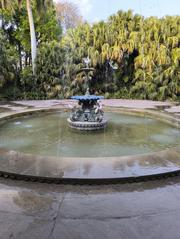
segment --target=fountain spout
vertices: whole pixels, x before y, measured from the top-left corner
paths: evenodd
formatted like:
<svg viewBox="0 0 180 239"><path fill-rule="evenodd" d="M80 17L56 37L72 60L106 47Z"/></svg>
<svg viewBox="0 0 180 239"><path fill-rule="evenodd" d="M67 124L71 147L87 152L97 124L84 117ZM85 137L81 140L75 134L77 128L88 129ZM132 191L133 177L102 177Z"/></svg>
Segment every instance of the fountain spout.
<svg viewBox="0 0 180 239"><path fill-rule="evenodd" d="M99 96L93 95L90 94L89 85L89 81L88 72L96 70L94 68L90 68L89 66L90 62L90 58L85 58L83 59L86 65L86 67L81 69L79 72L84 71L86 75L86 79L88 86L85 95L81 96L72 96L71 99L78 100L78 103L80 107L77 108L79 109L74 109L68 119L69 126L72 128L80 130L94 130L103 129L107 126L107 121L104 117L104 113L98 102L99 100L104 98L103 96Z"/></svg>

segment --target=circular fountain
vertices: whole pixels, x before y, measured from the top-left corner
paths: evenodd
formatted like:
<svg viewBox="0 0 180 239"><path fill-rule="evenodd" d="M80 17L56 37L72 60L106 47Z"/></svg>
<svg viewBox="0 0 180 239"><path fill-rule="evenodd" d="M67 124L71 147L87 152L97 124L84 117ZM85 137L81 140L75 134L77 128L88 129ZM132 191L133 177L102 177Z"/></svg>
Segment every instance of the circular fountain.
<svg viewBox="0 0 180 239"><path fill-rule="evenodd" d="M104 129L107 125L107 121L104 117L104 113L100 104L99 101L100 100L104 98L103 96L90 95L89 91L89 87L88 87L86 91L86 94L82 96L72 96L71 99L79 101L78 102L78 106L74 107L70 116L67 120L69 124L70 127L75 129L89 131ZM88 73L95 70L93 69L95 68L89 68L90 59L88 58L84 58L84 61L86 65L86 67L77 72L85 72L86 76L86 82L88 86L89 86L89 79Z"/></svg>
<svg viewBox="0 0 180 239"><path fill-rule="evenodd" d="M70 115L68 110L69 100L57 101L52 105L47 106L47 101L34 108L15 107L15 111L0 114L0 176L26 180L61 183L114 183L135 182L145 180L150 180L170 176L180 175L180 131L179 126L180 120L177 115L168 114L163 108L159 108L159 106L167 107L167 103L159 102L154 103L146 101L146 107L143 108L141 103L137 109L138 102L130 101L128 108L124 107L124 101L121 105L116 101L110 100L110 105L105 101L103 102L105 107L106 115L105 119L100 102L103 97L89 94L89 85L90 78L87 74L95 70L88 66L90 60L88 58L84 60L86 67L81 69L86 75L87 90L85 95L81 96L72 96L72 99L78 101L78 105L74 107ZM116 66L110 61L111 68L116 71ZM156 107L150 107L151 104L157 104ZM86 133L86 131L93 131L93 133ZM69 130L70 127L77 130Z"/></svg>
<svg viewBox="0 0 180 239"><path fill-rule="evenodd" d="M179 129L175 127L175 120L172 125L164 123L156 119L157 113L153 117L140 115L139 117L137 111L135 115L128 115L132 109L125 113L123 108L118 110L114 108L115 112L106 112L108 124L105 130L101 131L95 131L92 135L81 131L69 130L66 120L69 113L65 110L53 109L48 109L32 111L32 109L18 113L9 113L9 116L3 117L0 121L1 125L0 130L0 176L28 180L61 183L99 183L130 182L155 179L170 176L179 175L180 171L180 144ZM168 120L169 115L163 115L163 119ZM158 118L161 113L158 112ZM152 112L152 116L156 112Z"/></svg>

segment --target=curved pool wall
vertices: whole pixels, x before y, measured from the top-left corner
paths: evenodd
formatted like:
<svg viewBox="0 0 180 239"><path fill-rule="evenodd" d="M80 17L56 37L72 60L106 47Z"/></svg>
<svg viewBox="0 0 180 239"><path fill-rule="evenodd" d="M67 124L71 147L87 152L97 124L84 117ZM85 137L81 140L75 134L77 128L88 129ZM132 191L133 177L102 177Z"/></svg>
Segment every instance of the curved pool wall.
<svg viewBox="0 0 180 239"><path fill-rule="evenodd" d="M177 147L146 154L116 157L103 157L85 158L85 160L81 157L61 157L61 161L58 157L46 156L42 156L27 154L5 149L1 149L0 158L0 175L7 177L38 181L42 181L62 183L106 183L136 181L147 180L169 176L179 175L180 171L180 149L178 145ZM150 110L138 110L114 108L106 108L105 111L111 111L120 112L124 114L138 115L157 119L179 128L179 119L170 115L158 111ZM48 109L42 109L28 110L17 113L9 113L0 119L1 126L8 121L14 119L18 119L21 117L37 114L38 116L40 112L56 112L60 109Z"/></svg>

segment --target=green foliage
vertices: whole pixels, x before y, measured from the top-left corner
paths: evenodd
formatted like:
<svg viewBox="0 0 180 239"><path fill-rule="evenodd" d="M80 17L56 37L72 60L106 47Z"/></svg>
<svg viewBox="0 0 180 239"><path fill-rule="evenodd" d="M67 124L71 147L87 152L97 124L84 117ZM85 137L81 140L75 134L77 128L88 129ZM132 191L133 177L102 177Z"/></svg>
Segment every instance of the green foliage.
<svg viewBox="0 0 180 239"><path fill-rule="evenodd" d="M53 40L57 40L59 39L61 34L61 30L57 22L55 15L55 9L51 7L46 12L46 14L40 14L37 10L37 1L32 1L34 22L35 27L36 31L36 36L38 45L42 43L43 42L49 42ZM17 6L15 9L17 14L13 15L17 20L17 26L18 26L15 30L13 34L18 41L21 42L23 50L27 52L30 52L30 34L29 23L27 15L26 6L24 1L20 10Z"/></svg>
<svg viewBox="0 0 180 239"><path fill-rule="evenodd" d="M164 18L160 19L153 17L145 19L139 15L133 15L131 11L125 12L120 11L115 15L111 16L107 22L102 21L91 26L87 24L82 25L69 31L62 40L62 44L69 52L73 54L72 60L72 64L76 64L79 69L82 64L82 58L88 56L92 59L91 66L96 69L92 77L91 85L96 93L103 93L109 97L133 98L157 100L178 100L180 93L180 47L180 17L176 16L172 17L168 16ZM109 66L109 61L118 67L114 71ZM79 93L83 93L83 87L77 87ZM79 78L78 82L84 84L83 80Z"/></svg>
<svg viewBox="0 0 180 239"><path fill-rule="evenodd" d="M12 93L9 89L13 87L15 91L18 90L17 87L16 81L18 77L18 71L16 67L17 56L13 48L7 42L5 36L4 36L2 31L0 31L0 98L6 98L6 96L10 98L12 98L9 96L13 96L13 91Z"/></svg>
<svg viewBox="0 0 180 239"><path fill-rule="evenodd" d="M6 66L3 74L8 81L11 81L11 72L16 68L20 73L20 81L17 74L15 74L18 87L20 86L23 93L21 97L32 99L67 98L74 94L83 94L87 86L84 73L79 71L83 66L83 58L88 56L92 59L90 67L94 67L95 71L89 74L92 93L100 94L104 94L106 98L131 98L157 100L172 100L176 101L180 99L180 16L169 16L159 19L155 17L145 18L137 14L135 15L130 11L125 12L120 11L116 14L111 16L107 22L101 22L91 25L87 23L79 25L78 27L68 30L61 40L59 40L60 29L58 27L55 15L54 8L50 7L46 12L45 17L38 13L37 8L36 1L33 0L33 12L38 43L38 55L36 61L36 75L33 76L30 68L31 64L29 28L26 10L24 1L20 10L17 5L16 11L12 14L9 10L3 13L3 31L10 47L11 52L15 52L16 63L13 65L9 56L9 50L5 51L6 57L3 61ZM1 80L2 84L5 80Z"/></svg>
<svg viewBox="0 0 180 239"><path fill-rule="evenodd" d="M65 54L64 50L63 49L60 44L54 41L51 42L42 44L38 52L37 58L36 61L36 73L34 81L35 82L33 86L37 89L38 89L39 93L44 96L44 98L48 99L53 98L62 98L65 92L65 83L63 78L64 70L63 65Z"/></svg>
<svg viewBox="0 0 180 239"><path fill-rule="evenodd" d="M31 61L30 32L28 19L27 15L26 4L26 0L23 0L19 6L19 1L8 1L4 8L0 7L0 19L2 19L2 32L1 34L7 42L6 51L3 50L4 54L0 53L0 61L2 61L0 68L1 72L3 69L3 77L0 73L0 88L3 84L5 88L3 90L3 97L15 99L14 98L17 94L17 98L41 98L45 97L44 94L40 94L40 91L35 87L36 83L36 79L32 75L30 67L31 65ZM39 5L36 0L31 0L32 7L35 26L38 48L45 42L50 42L54 40L59 40L61 35L61 29L56 19L55 7L51 4L47 5L48 2L52 4L52 1L46 1L46 5L48 7L45 12L41 10L38 6L45 6L42 0L40 5ZM22 93L21 95L17 92L19 87ZM14 90L9 90L14 83ZM6 80L7 84L4 84Z"/></svg>
<svg viewBox="0 0 180 239"><path fill-rule="evenodd" d="M14 3L13 7L13 11L8 10L4 10L3 13L4 30L8 35L9 33L9 39L11 39L11 43L19 43L21 46L21 51L26 52L24 53L29 54L30 50L30 32L28 19L27 14L26 5L26 1L22 1L21 7L19 9L19 5ZM60 38L61 32L61 28L60 28L56 19L55 10L53 6L48 8L45 13L46 14L41 13L36 9L38 9L37 2L36 0L32 0L32 6L34 21L36 32L37 41L38 45L42 43L43 42L49 42L53 40L57 40Z"/></svg>

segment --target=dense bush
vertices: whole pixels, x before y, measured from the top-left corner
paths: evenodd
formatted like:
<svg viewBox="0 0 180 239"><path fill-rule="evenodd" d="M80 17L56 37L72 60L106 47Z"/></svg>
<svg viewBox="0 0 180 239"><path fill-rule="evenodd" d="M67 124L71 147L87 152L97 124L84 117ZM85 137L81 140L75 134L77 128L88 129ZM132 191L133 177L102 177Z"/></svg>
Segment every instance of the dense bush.
<svg viewBox="0 0 180 239"><path fill-rule="evenodd" d="M52 43L43 44L39 50L36 62L36 86L40 92L42 94L47 98L63 98L64 96L64 87L65 85L63 81L64 69L63 70L64 57L65 55L63 50L59 43L55 42L50 42Z"/></svg>
<svg viewBox="0 0 180 239"><path fill-rule="evenodd" d="M73 53L73 62L80 66L83 57L89 55L92 60L92 65L96 70L92 78L92 87L99 93L108 93L108 97L132 98L158 100L178 100L180 95L180 16L169 16L159 19L155 17L151 17L146 19L139 15L133 15L131 11L125 12L120 11L115 15L111 16L107 22L100 22L91 26L87 24L82 25L75 29L70 30L63 39L63 45ZM109 65L116 65L117 69L113 70Z"/></svg>
<svg viewBox="0 0 180 239"><path fill-rule="evenodd" d="M17 56L13 48L8 44L6 39L1 30L0 33L0 99L7 98L11 99L14 98L15 92L18 92L18 82L17 84L18 78L18 72L16 63L17 59Z"/></svg>
<svg viewBox="0 0 180 239"><path fill-rule="evenodd" d="M30 67L31 63L23 65L20 71L20 81L16 73L16 82L20 85L22 94L17 97L34 99L67 98L74 94L83 94L87 86L84 73L78 70L83 67L83 58L88 56L92 59L90 67L94 67L95 71L89 74L90 79L91 92L99 94L103 94L108 98L129 98L159 100L180 100L180 16L169 16L159 19L155 17L145 18L139 15L133 15L131 11L125 12L119 11L118 13L110 17L107 22L101 22L91 25L87 23L80 25L73 29L69 29L60 41L55 37L52 37L47 41L42 39L38 47L38 55L36 61L36 74L32 75ZM0 78L1 86L7 78L6 82L11 82L13 77L14 67L10 57L0 58L3 63L0 69L3 67L3 77ZM28 55L28 50L21 50ZM19 36L16 40L21 41ZM21 49L26 49L23 45ZM20 31L18 31L18 36L20 35ZM18 62L15 67L18 68ZM6 51L7 55L10 53ZM5 64L6 68L2 66ZM51 40L55 38L55 41Z"/></svg>

